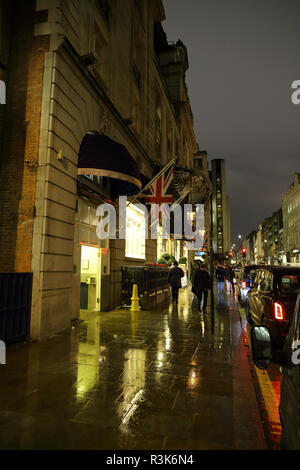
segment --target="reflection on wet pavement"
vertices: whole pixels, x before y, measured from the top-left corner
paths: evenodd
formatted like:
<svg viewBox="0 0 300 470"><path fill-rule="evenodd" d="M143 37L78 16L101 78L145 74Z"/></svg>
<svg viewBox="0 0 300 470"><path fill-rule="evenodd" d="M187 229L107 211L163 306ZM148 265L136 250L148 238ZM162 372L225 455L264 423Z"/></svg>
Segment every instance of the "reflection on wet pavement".
<svg viewBox="0 0 300 470"><path fill-rule="evenodd" d="M280 366L272 362L267 370L261 370L254 365L251 354L250 355L251 347L250 334L251 328L247 322L244 308L240 308L240 314L244 332L244 341L249 350L249 360L254 378L254 382L256 390L258 403L260 408L269 450L270 448L275 450L280 448L280 441L282 429L280 421L279 411L280 393L280 385L281 379Z"/></svg>
<svg viewBox="0 0 300 470"><path fill-rule="evenodd" d="M233 354L231 321L237 305L228 291L216 292L215 301L217 305L214 321L214 335L211 329L210 302L206 314L199 313L189 287L181 290L178 306L167 305L159 310L134 312L127 310L117 310L90 316L74 328L40 343L11 346L8 352L7 365L1 368L0 411L0 448L5 449L228 449L243 448L236 436L235 394L236 382L233 376L233 364L240 359ZM245 441L244 448L254 448L256 444Z"/></svg>

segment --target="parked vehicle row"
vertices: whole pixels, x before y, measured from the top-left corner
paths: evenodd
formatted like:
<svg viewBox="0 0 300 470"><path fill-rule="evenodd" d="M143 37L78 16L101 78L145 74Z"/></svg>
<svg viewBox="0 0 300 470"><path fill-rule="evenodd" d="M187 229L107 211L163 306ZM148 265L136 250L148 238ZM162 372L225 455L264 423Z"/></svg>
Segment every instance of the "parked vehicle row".
<svg viewBox="0 0 300 470"><path fill-rule="evenodd" d="M300 267L286 266L262 266L252 265L244 267L238 286L238 293L241 303L245 305L245 310L248 322L251 326L251 348L254 361L257 367L261 369L267 369L272 361L282 366L281 393L279 411L282 425L281 448L285 449L300 450Z"/></svg>
<svg viewBox="0 0 300 470"><path fill-rule="evenodd" d="M293 320L287 338L286 338L283 351L279 352L274 348L271 334L269 329L264 326L253 326L251 332L251 348L254 361L257 367L261 369L267 369L272 361L278 363L282 366L282 374L279 411L282 427L281 444L281 449L286 450L300 450L300 296L299 294L296 305Z"/></svg>
<svg viewBox="0 0 300 470"><path fill-rule="evenodd" d="M243 306L245 306L247 296L249 291L253 286L253 284L257 269L265 267L262 265L247 265L242 268L242 269L240 273L239 280L237 283L237 292L238 298L242 305Z"/></svg>

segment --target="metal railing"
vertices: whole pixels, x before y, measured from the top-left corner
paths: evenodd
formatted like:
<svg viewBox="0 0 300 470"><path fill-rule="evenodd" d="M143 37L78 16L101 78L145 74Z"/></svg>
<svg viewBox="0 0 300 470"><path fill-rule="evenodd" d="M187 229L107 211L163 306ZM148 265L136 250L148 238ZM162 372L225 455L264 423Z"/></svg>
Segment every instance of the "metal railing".
<svg viewBox="0 0 300 470"><path fill-rule="evenodd" d="M122 304L126 304L129 305L132 292L133 284L138 284L138 292L140 297L141 305L146 304L149 298L158 296L158 294L167 293L169 289L168 280L169 267L167 266L155 264L150 264L146 266L133 266L135 267L124 266L121 268L122 274Z"/></svg>

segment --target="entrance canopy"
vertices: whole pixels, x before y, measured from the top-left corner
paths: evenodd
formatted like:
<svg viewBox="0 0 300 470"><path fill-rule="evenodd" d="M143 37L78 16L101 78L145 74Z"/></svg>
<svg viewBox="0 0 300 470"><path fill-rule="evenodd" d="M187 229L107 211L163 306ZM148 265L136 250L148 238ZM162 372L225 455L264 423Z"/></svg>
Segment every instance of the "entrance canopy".
<svg viewBox="0 0 300 470"><path fill-rule="evenodd" d="M128 195L137 193L141 189L142 185L137 164L124 146L104 135L94 132L90 132L85 135L82 141L79 152L78 167L78 175L96 175L111 178L113 179L112 184L113 193L120 195Z"/></svg>

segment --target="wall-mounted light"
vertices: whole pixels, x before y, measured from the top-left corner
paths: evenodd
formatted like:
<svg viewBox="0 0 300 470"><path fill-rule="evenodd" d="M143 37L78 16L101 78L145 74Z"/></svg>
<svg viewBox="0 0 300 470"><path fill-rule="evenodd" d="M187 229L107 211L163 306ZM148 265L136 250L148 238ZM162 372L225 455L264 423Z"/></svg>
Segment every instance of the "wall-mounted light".
<svg viewBox="0 0 300 470"><path fill-rule="evenodd" d="M91 54L87 54L80 57L80 59L85 66L94 65L96 61L96 59L93 53L89 53Z"/></svg>

